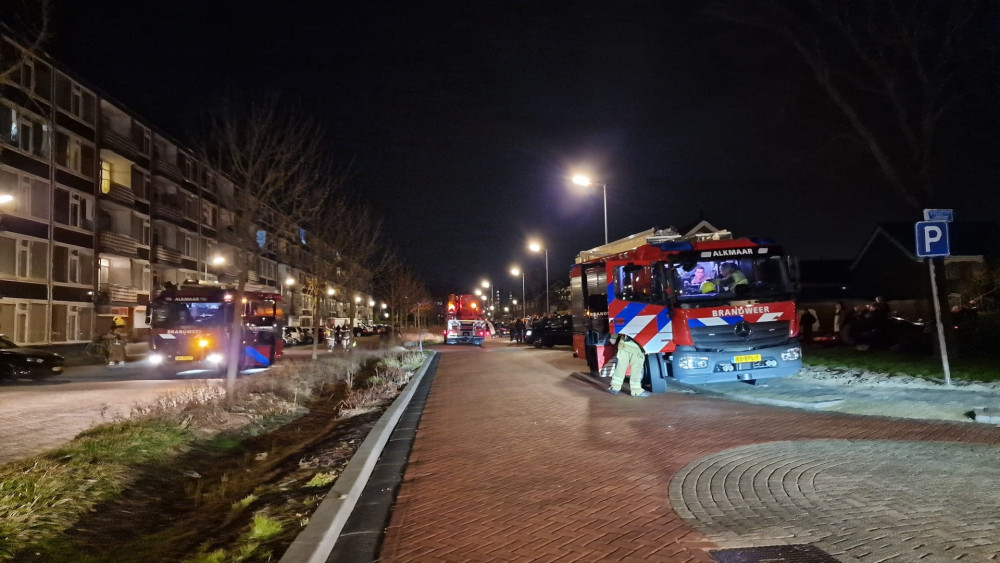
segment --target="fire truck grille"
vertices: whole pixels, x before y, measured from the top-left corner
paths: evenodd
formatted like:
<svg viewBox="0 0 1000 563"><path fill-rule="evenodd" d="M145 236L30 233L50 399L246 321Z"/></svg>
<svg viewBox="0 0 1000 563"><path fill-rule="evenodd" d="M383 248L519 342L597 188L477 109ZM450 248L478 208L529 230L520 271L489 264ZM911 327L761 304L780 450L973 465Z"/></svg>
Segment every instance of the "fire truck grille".
<svg viewBox="0 0 1000 563"><path fill-rule="evenodd" d="M729 325L702 327L690 327L690 332L693 344L698 350L715 351L730 351L751 350L780 345L788 340L789 321L772 321L755 323L742 323L738 325Z"/></svg>

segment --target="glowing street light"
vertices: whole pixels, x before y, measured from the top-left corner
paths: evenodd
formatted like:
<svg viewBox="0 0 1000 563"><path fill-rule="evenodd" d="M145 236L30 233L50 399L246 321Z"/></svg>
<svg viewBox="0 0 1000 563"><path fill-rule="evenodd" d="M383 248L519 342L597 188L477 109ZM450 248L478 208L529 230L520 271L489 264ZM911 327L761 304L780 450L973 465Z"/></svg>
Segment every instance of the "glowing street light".
<svg viewBox="0 0 1000 563"><path fill-rule="evenodd" d="M14 196L10 194L0 194L0 205L5 205L10 203L14 201Z"/></svg>
<svg viewBox="0 0 1000 563"><path fill-rule="evenodd" d="M603 194L604 218L605 244L608 244L608 233L607 210L607 206L606 183L601 183ZM572 177L572 182L577 185L587 187L596 184L588 176L579 174Z"/></svg>
<svg viewBox="0 0 1000 563"><path fill-rule="evenodd" d="M510 269L510 273L514 276L518 276L522 277L522 316L526 316L525 291L525 285L524 272L515 266ZM512 303L516 306L518 300L514 299Z"/></svg>
<svg viewBox="0 0 1000 563"><path fill-rule="evenodd" d="M544 251L545 257L545 271L546 275L545 279L546 307L545 313L549 313L549 282L548 259L547 248L542 246L539 242L535 241L529 242L529 250L536 253Z"/></svg>
<svg viewBox="0 0 1000 563"><path fill-rule="evenodd" d="M333 288L328 288L327 291L327 295L330 296L334 296L335 292L335 289Z"/></svg>
<svg viewBox="0 0 1000 563"><path fill-rule="evenodd" d="M220 255L215 255L211 260L211 264L215 266L221 265L225 263L225 258ZM204 279L207 280L208 272L208 260L205 263L205 268Z"/></svg>
<svg viewBox="0 0 1000 563"><path fill-rule="evenodd" d="M482 296L483 294L481 290L477 288L474 290L474 294L477 296Z"/></svg>

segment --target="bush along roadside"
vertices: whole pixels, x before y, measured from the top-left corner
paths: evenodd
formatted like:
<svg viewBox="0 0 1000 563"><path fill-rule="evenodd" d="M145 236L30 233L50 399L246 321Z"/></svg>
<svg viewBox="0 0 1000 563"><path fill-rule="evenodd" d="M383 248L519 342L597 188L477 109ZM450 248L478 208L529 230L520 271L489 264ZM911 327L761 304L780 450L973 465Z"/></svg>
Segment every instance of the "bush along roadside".
<svg viewBox="0 0 1000 563"><path fill-rule="evenodd" d="M266 372L240 379L231 399L216 385L205 382L192 385L186 392L161 396L155 402L134 407L129 417L113 419L84 432L60 449L0 466L0 560L33 561L268 561L279 557L303 527L318 504L383 411L425 359L424 354L402 351L358 352L347 355L281 364Z"/></svg>

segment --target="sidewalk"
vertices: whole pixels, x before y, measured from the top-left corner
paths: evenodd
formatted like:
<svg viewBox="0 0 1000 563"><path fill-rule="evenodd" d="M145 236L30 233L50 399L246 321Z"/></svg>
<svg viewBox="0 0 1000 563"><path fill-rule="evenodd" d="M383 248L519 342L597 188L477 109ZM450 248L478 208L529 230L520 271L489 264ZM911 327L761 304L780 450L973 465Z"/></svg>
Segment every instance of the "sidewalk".
<svg viewBox="0 0 1000 563"><path fill-rule="evenodd" d="M567 352L488 346L484 349L444 347L379 554L378 561L712 561L726 549L745 550L762 546L806 545L839 561L986 560L1000 550L1000 493L980 484L1000 480L1000 429L994 426L811 412L674 392L642 399L607 393L603 387L569 376L580 360L567 359Z"/></svg>

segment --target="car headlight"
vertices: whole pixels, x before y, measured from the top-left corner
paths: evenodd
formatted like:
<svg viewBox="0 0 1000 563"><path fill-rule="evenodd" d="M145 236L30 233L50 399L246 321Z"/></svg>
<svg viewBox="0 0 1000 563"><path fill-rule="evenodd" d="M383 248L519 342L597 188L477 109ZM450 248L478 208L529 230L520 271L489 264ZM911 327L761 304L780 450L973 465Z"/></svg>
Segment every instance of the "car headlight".
<svg viewBox="0 0 1000 563"><path fill-rule="evenodd" d="M781 354L782 361L792 361L799 360L802 355L800 347L794 347L788 349Z"/></svg>
<svg viewBox="0 0 1000 563"><path fill-rule="evenodd" d="M532 330L530 329L529 329L525 331L525 335L528 336L530 336L532 334Z"/></svg>
<svg viewBox="0 0 1000 563"><path fill-rule="evenodd" d="M695 369L704 369L708 367L709 361L709 357L695 356L681 356L677 361L679 367L686 370Z"/></svg>
<svg viewBox="0 0 1000 563"><path fill-rule="evenodd" d="M148 357L149 363L153 365L159 365L163 363L165 358L162 354L156 353L151 353Z"/></svg>
<svg viewBox="0 0 1000 563"><path fill-rule="evenodd" d="M214 364L220 364L223 360L223 355L219 353L210 353L206 358L207 362Z"/></svg>
<svg viewBox="0 0 1000 563"><path fill-rule="evenodd" d="M39 364L43 363L45 361L41 358L35 357L27 357L26 360L28 363Z"/></svg>

